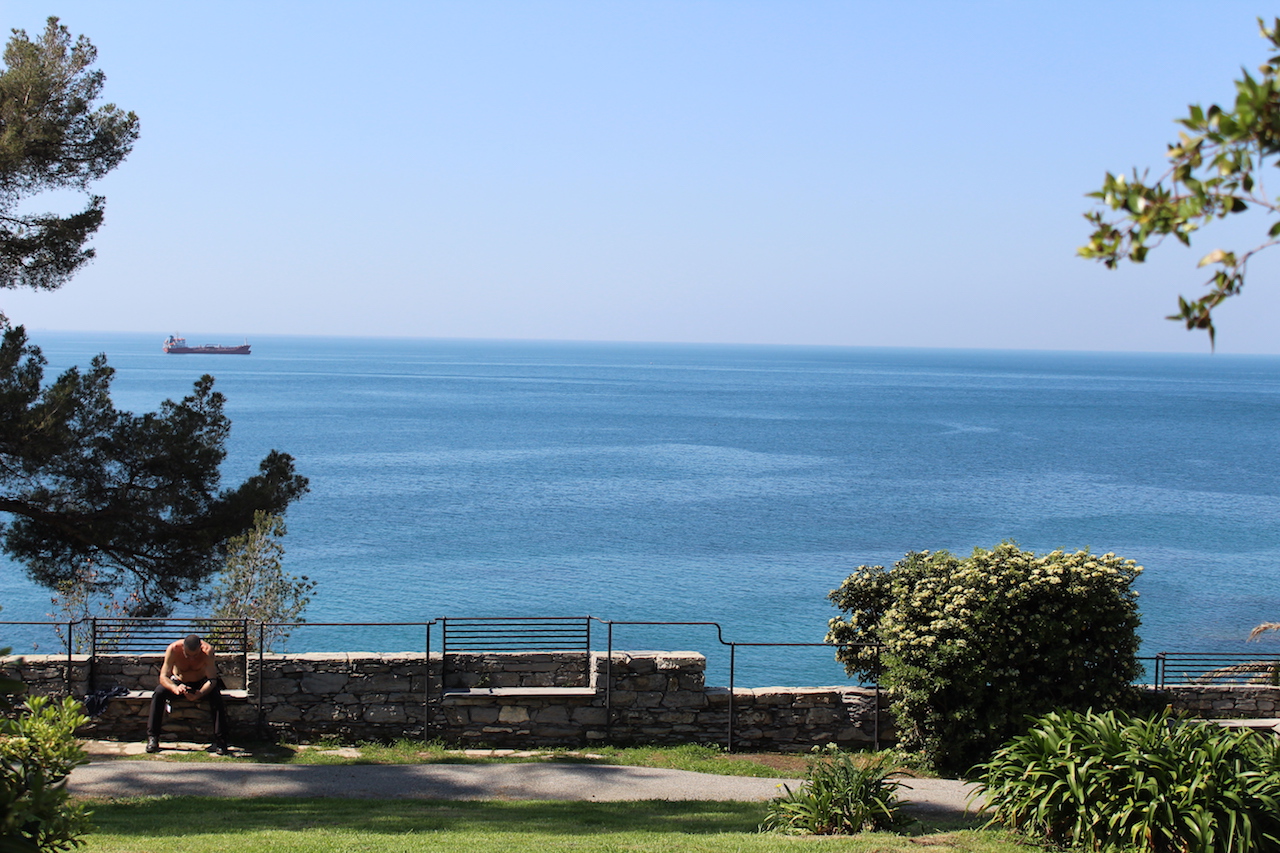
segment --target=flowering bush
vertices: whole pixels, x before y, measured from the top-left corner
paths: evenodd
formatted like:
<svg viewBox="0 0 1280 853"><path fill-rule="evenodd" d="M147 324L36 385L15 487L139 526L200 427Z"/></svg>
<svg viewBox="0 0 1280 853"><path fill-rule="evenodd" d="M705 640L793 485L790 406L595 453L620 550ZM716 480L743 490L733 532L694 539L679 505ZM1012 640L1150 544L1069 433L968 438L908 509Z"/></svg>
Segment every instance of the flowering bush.
<svg viewBox="0 0 1280 853"><path fill-rule="evenodd" d="M0 851L57 851L68 850L82 843L79 837L90 829L84 805L70 801L65 782L72 769L87 759L74 734L76 728L87 721L79 704L69 697L56 704L45 697L31 697L15 718L0 719Z"/></svg>
<svg viewBox="0 0 1280 853"><path fill-rule="evenodd" d="M1056 551L1038 557L1008 541L989 551L977 549L965 560L944 552L910 552L892 568L860 566L829 598L849 616L830 620L828 642L845 644L879 644L879 648L851 645L836 652L850 674L879 681L891 694L901 747L922 750L941 772L962 773L991 754L1003 742L1026 729L1026 718L1062 708L1113 707L1129 698L1131 682L1142 672L1137 660L1139 618L1132 583L1142 568L1114 555Z"/></svg>

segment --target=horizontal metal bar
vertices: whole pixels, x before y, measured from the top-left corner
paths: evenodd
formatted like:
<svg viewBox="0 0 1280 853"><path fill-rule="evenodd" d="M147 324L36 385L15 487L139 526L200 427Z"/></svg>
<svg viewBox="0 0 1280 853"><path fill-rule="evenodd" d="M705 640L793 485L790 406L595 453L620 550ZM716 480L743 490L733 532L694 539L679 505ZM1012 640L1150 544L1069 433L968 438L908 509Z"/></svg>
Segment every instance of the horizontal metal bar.
<svg viewBox="0 0 1280 853"><path fill-rule="evenodd" d="M470 634L508 634L524 635L542 633L555 633L584 635L588 633L584 628L578 627L554 626L514 626L506 628L497 626L479 626L469 625L463 626L447 625L445 627L449 633Z"/></svg>
<svg viewBox="0 0 1280 853"><path fill-rule="evenodd" d="M512 641L522 641L529 642L573 640L583 642L587 639L586 635L511 635L507 634L493 635L476 635L458 636L450 633L449 641L465 642L476 641L484 642L491 641L497 642Z"/></svg>
<svg viewBox="0 0 1280 853"><path fill-rule="evenodd" d="M575 628L585 629L587 622L583 620L525 620L513 623L494 620L467 620L452 619L443 621L448 624L471 627L488 627L492 626L507 627L514 629L526 629L539 626L546 627Z"/></svg>
<svg viewBox="0 0 1280 853"><path fill-rule="evenodd" d="M464 638L504 636L538 638L542 637L549 638L557 638L566 637L584 639L589 635L585 632L570 632L538 631L534 632L522 631L486 631L482 632L450 630L446 632L448 636Z"/></svg>
<svg viewBox="0 0 1280 853"><path fill-rule="evenodd" d="M588 638L584 635L565 636L541 635L543 636L513 635L457 636L450 633L448 640L451 645L457 642L493 642L497 643L510 642L524 642L528 643L549 642L560 642L568 640L584 643Z"/></svg>
<svg viewBox="0 0 1280 853"><path fill-rule="evenodd" d="M403 622L312 622L308 621L300 622L270 622L260 623L269 627L334 627L426 627L437 624L436 620L429 621Z"/></svg>
<svg viewBox="0 0 1280 853"><path fill-rule="evenodd" d="M571 652L580 654L589 650L581 646L565 646L555 643L550 644L544 643L473 643L459 644L449 643L445 649L448 653L459 652L490 652L494 653L511 651L538 652Z"/></svg>
<svg viewBox="0 0 1280 853"><path fill-rule="evenodd" d="M496 616L478 617L471 616L467 617L439 617L439 621L460 622L531 622L537 621L546 622L586 621L593 618L589 616Z"/></svg>
<svg viewBox="0 0 1280 853"><path fill-rule="evenodd" d="M527 638L513 637L477 638L456 638L450 637L447 645L452 646L473 644L498 646L509 645L544 645L559 642L559 638ZM581 645L585 644L585 638L577 638L578 642L572 645Z"/></svg>

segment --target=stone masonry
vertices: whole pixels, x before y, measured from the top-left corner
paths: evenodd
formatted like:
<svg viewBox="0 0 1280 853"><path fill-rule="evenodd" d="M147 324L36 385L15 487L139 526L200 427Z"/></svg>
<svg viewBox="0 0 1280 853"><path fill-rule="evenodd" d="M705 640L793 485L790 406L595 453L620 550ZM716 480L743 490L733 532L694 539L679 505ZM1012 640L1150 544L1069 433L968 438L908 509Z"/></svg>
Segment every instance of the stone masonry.
<svg viewBox="0 0 1280 853"><path fill-rule="evenodd" d="M250 656L246 673L224 673L229 687L244 688L249 696L228 702L234 736L261 734L305 741L331 736L352 739L440 738L451 743L513 747L627 743L728 743L731 728L735 750L803 751L830 743L852 748L893 743L887 696L858 686L742 688L732 690L704 685L705 657L695 652L637 652L599 653L502 653L450 655L446 668L439 654L350 652L282 655ZM94 689L117 685L143 693L135 698L111 700L108 711L85 727L86 737L142 738L149 690L156 684L160 655L99 655L94 671ZM1280 686L1194 685L1166 689L1160 699L1196 716L1219 718L1268 718L1280 715ZM37 694L83 696L91 690L87 656L30 655L1 661L4 670L23 680ZM165 730L170 736L208 737L208 711L200 706L175 707Z"/></svg>
<svg viewBox="0 0 1280 853"><path fill-rule="evenodd" d="M850 686L811 688L710 689L704 684L705 657L693 652L614 652L611 665L603 653L502 653L450 655L446 670L438 654L345 652L264 656L260 673L257 657L250 656L244 681L249 697L227 703L234 732L243 737L255 733L261 712L263 727L275 736L306 741L331 736L353 739L440 738L453 743L499 746L579 745L602 742L727 743L731 716L735 748L803 751L832 742L853 748L892 741L882 696L878 721L875 689ZM134 698L112 700L106 713L92 721L83 733L99 737L138 738L144 735L147 695L156 683L160 655L100 655L94 669L96 690L116 685L144 693ZM90 691L87 656L30 655L6 660L5 666L37 693L83 696ZM207 738L208 716L203 706L174 707L165 734Z"/></svg>

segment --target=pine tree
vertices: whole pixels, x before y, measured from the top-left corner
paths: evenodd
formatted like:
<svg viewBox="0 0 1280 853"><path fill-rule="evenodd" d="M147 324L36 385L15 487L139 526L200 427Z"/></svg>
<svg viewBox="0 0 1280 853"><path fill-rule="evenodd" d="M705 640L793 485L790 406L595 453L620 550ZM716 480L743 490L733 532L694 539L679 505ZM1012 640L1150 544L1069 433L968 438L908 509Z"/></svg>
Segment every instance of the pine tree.
<svg viewBox="0 0 1280 853"><path fill-rule="evenodd" d="M158 412L138 415L116 409L109 394L114 371L100 354L85 371L73 367L45 386L43 357L24 332L0 314L0 512L12 518L0 527L0 547L42 585L58 591L77 581L84 566L93 566L94 581L131 603L131 615L163 615L179 601L191 600L223 564L227 539L248 531L258 510L279 514L308 489L288 455L272 451L260 462L259 473L232 489L221 489L219 472L230 427L212 377L203 376L184 400L163 402ZM85 243L101 224L105 200L91 195L84 211L68 216L18 213L19 205L50 191L83 191L124 161L138 135L138 118L111 105L97 105L106 77L91 67L97 52L84 35L75 39L52 17L37 41L16 29L4 52L5 67L0 73L0 287L57 288L94 255Z"/></svg>
<svg viewBox="0 0 1280 853"><path fill-rule="evenodd" d="M284 547L282 541L287 532L283 517L259 511L255 514L253 527L246 534L230 539L224 571L216 579L208 596L213 604L212 617L228 619L245 619L266 624L262 636L263 650L270 651L289 637L290 627L286 623L299 622L316 584L304 575L299 577L286 573L283 568ZM250 643L256 645L257 637L250 637Z"/></svg>

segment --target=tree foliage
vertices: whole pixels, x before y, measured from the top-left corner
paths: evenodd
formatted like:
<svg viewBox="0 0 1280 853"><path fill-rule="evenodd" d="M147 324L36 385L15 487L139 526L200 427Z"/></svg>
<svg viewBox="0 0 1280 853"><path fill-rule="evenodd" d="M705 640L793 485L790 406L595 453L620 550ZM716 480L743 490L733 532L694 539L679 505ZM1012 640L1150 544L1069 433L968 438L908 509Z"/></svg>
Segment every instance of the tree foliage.
<svg viewBox="0 0 1280 853"><path fill-rule="evenodd" d="M853 645L836 652L850 674L879 681L891 693L899 741L904 748L922 750L942 772L962 773L1024 727L1026 718L1061 708L1082 709L1121 702L1141 670L1137 660L1139 618L1132 583L1142 569L1129 560L1081 551L1071 554L1059 550L1039 557L1007 542L990 551L979 549L961 560L946 552L910 552L889 571L882 566L860 566L829 598L849 616L830 619L828 642L851 644L879 644L879 650Z"/></svg>
<svg viewBox="0 0 1280 853"><path fill-rule="evenodd" d="M90 68L96 59L96 49L84 35L76 39L51 16L42 35L33 42L23 30L15 30L4 52L5 69L0 75L0 287L24 286L39 289L57 289L95 255L85 244L103 223L104 198L91 194L83 211L64 216L53 213L19 213L18 206L25 198L52 190L88 191L89 185L113 170L129 153L139 134L138 117L111 104L96 106L106 79L102 71Z"/></svg>
<svg viewBox="0 0 1280 853"><path fill-rule="evenodd" d="M225 567L214 583L209 594L213 607L211 615L215 618L248 619L255 622L270 623L264 627L262 642L265 650L272 650L276 644L287 639L290 633L289 627L279 624L302 621L301 615L310 601L310 594L317 584L304 575L300 577L286 573L283 568L284 549L282 540L288 531L281 516L258 511L249 532L229 540ZM257 638L251 637L250 642L256 645Z"/></svg>
<svg viewBox="0 0 1280 853"><path fill-rule="evenodd" d="M220 467L230 426L211 376L201 377L188 397L141 416L116 409L109 395L113 371L99 355L85 372L72 367L46 387L43 355L0 313L0 512L12 518L0 527L0 547L49 588L91 597L97 590L130 602L133 615L161 615L195 592L221 565L227 539L248 530L258 509L279 512L307 490L306 480L295 473L291 457L273 451L260 463L259 472L234 489L220 489ZM105 77L91 67L97 53L85 36L75 39L52 17L36 42L17 29L6 47L0 81L0 287L58 288L94 255L86 243L103 221L104 199L92 194L84 211L67 216L21 212L22 202L47 191L85 191L127 157L138 134L138 118L111 105L96 106ZM76 846L88 823L82 806L69 802L64 780L84 757L73 731L88 720L69 697L59 704L33 696L17 714L0 720L0 851L64 850ZM0 709L10 711L19 683L0 677Z"/></svg>
<svg viewBox="0 0 1280 853"><path fill-rule="evenodd" d="M122 593L103 581L91 562L83 566L75 568L73 578L59 582L50 597L54 610L47 615L61 624L54 624L53 629L61 644L79 654L90 654L95 642L92 618L126 618L141 605L141 597L136 590ZM116 644L113 639L99 635L96 640L101 649L109 650Z"/></svg>
<svg viewBox="0 0 1280 853"><path fill-rule="evenodd" d="M258 473L232 489L220 489L220 471L230 424L223 412L224 399L208 375L196 381L192 393L178 402L165 401L158 412L138 415L115 409L109 394L113 372L102 355L95 358L87 371L71 368L46 387L43 382L44 357L26 338L24 330L0 320L0 511L14 518L0 529L0 544L11 557L25 565L34 581L55 590L84 578L88 567L95 583L133 601L132 615L161 615L192 595L223 566L227 539L251 528L257 510L280 513L308 488L288 455L272 451L260 463Z"/></svg>
<svg viewBox="0 0 1280 853"><path fill-rule="evenodd" d="M63 594L72 589L88 601L103 593L128 602L132 615L161 615L192 595L222 567L227 539L251 528L255 511L281 512L307 489L288 455L273 451L260 463L259 472L234 489L220 489L220 472L230 425L210 375L198 379L189 397L163 403L158 412L139 415L117 410L109 397L113 371L99 355L85 372L73 367L44 388L44 359L22 330L0 315L0 511L13 519L0 527L0 547L24 566L35 581ZM106 77L91 67L97 52L85 36L72 40L67 29L51 17L41 38L34 41L16 29L4 52L5 70L0 75L0 286L52 289L61 285L93 255L84 244L102 222L103 199L93 195L86 210L68 217L19 214L16 207L28 197L52 190L84 191L125 159L138 135L138 118L111 105L96 106Z"/></svg>
<svg viewBox="0 0 1280 853"><path fill-rule="evenodd" d="M1168 148L1169 169L1151 183L1147 174L1134 170L1131 177L1107 173L1101 190L1090 194L1104 208L1085 214L1094 229L1089 242L1078 250L1081 256L1102 261L1109 268L1115 268L1123 258L1139 264L1145 260L1149 251L1170 236L1190 247L1193 233L1214 220L1252 210L1264 213L1265 238L1252 248L1240 251L1215 248L1200 259L1199 266L1214 268L1203 295L1195 299L1179 298L1179 311L1167 319L1183 321L1188 329L1206 329L1212 345L1216 334L1211 312L1226 299L1241 293L1249 259L1280 239L1280 205L1265 191L1260 170L1280 152L1280 21L1278 17L1271 28L1259 19L1260 30L1275 52L1259 69L1258 78L1245 71L1237 82L1234 107L1192 105L1180 123L1185 129Z"/></svg>

